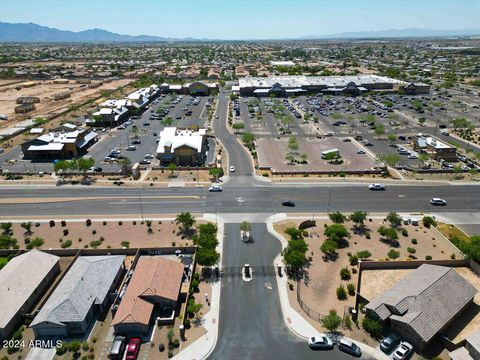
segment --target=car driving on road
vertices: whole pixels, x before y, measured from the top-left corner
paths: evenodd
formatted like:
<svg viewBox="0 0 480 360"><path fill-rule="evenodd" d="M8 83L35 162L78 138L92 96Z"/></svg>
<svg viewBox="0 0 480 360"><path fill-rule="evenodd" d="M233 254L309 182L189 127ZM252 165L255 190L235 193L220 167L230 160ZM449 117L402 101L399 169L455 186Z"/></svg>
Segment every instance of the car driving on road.
<svg viewBox="0 0 480 360"><path fill-rule="evenodd" d="M282 202L282 206L293 207L295 207L295 203L292 201L288 201L290 200Z"/></svg>
<svg viewBox="0 0 480 360"><path fill-rule="evenodd" d="M378 184L378 183L376 184L370 184L368 187L370 190L377 191L385 190L385 186L382 184Z"/></svg>
<svg viewBox="0 0 480 360"><path fill-rule="evenodd" d="M429 203L435 206L446 206L447 204L446 200L439 198L432 198Z"/></svg>
<svg viewBox="0 0 480 360"><path fill-rule="evenodd" d="M229 171L231 172L235 172L235 168L233 165L229 167Z"/></svg>
<svg viewBox="0 0 480 360"><path fill-rule="evenodd" d="M222 186L218 185L212 185L209 189L210 192L222 192L223 190Z"/></svg>

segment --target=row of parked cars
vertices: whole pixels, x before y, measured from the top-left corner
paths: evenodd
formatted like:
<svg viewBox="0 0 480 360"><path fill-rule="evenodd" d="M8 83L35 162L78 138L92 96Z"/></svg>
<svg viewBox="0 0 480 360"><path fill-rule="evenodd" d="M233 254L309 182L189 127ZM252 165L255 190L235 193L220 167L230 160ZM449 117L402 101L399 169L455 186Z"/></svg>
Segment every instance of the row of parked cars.
<svg viewBox="0 0 480 360"><path fill-rule="evenodd" d="M127 344L125 336L115 336L109 355L109 359L114 360L123 360L121 359L130 360L136 360L138 356L140 350L141 344L141 339L137 337L131 337Z"/></svg>
<svg viewBox="0 0 480 360"><path fill-rule="evenodd" d="M395 334L391 334L382 340L379 347L381 351L390 356L395 360L407 360L413 353L413 347L410 343L403 341ZM314 350L331 350L335 348L335 343L327 334L320 333L319 335L311 337L308 340L309 347ZM361 357L362 351L360 347L349 339L341 338L336 343L339 350L356 357Z"/></svg>

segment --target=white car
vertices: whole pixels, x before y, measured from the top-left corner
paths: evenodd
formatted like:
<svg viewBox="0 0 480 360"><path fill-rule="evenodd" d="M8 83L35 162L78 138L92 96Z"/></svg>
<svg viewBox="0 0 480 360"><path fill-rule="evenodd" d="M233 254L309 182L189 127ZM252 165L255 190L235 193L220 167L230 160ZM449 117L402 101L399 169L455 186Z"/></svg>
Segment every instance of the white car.
<svg viewBox="0 0 480 360"><path fill-rule="evenodd" d="M145 154L144 159L154 159L155 158L154 155L150 154Z"/></svg>
<svg viewBox="0 0 480 360"><path fill-rule="evenodd" d="M231 172L235 172L235 168L233 165L229 167L229 171Z"/></svg>
<svg viewBox="0 0 480 360"><path fill-rule="evenodd" d="M364 150L358 149L360 150L357 150L356 154L366 154L365 150Z"/></svg>
<svg viewBox="0 0 480 360"><path fill-rule="evenodd" d="M310 337L308 340L308 344L311 349L324 349L326 350L333 349L334 345L332 340L326 335L321 333L317 336Z"/></svg>
<svg viewBox="0 0 480 360"><path fill-rule="evenodd" d="M223 190L222 186L218 185L212 185L209 189L210 192L222 192Z"/></svg>
<svg viewBox="0 0 480 360"><path fill-rule="evenodd" d="M406 342L401 342L397 348L395 350L393 354L393 359L398 360L403 360L409 357L409 356L413 351L413 347L410 343Z"/></svg>
<svg viewBox="0 0 480 360"><path fill-rule="evenodd" d="M371 190L385 190L385 186L382 184L371 184L367 187Z"/></svg>
<svg viewBox="0 0 480 360"><path fill-rule="evenodd" d="M444 199L438 198L432 198L430 201L430 202L432 205L441 206L446 206L447 204L447 203Z"/></svg>
<svg viewBox="0 0 480 360"><path fill-rule="evenodd" d="M411 153L408 155L408 159L417 159L417 156L415 154Z"/></svg>

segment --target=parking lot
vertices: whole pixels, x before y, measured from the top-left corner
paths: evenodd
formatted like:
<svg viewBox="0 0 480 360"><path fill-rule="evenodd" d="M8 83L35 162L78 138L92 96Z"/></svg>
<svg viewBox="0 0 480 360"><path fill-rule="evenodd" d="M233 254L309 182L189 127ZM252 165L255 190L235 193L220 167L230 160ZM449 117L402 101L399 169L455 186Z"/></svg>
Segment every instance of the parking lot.
<svg viewBox="0 0 480 360"><path fill-rule="evenodd" d="M347 142L337 138L331 137L321 139L315 138L311 139L305 138L298 139L298 150L293 152L295 160L293 161L287 159L287 154L292 153L288 147L289 138L283 137L279 139L273 138L262 138L257 141L257 148L259 168L264 169L270 169L273 173L278 172L286 173L309 172L339 172L366 171L373 170L376 164L374 159L364 152L354 142ZM341 156L340 161L333 161L322 158L322 153L332 149L338 149ZM301 163L294 163L298 161Z"/></svg>
<svg viewBox="0 0 480 360"><path fill-rule="evenodd" d="M86 156L92 157L95 161L96 166L101 167L104 172L115 172L121 170L118 161L121 157L128 157L133 164L139 162L146 166L151 165L158 165L159 161L155 159L158 135L165 126L204 126L207 118L206 106L211 100L210 98L172 95L163 95L151 103L141 115L132 117L121 125L111 129L103 128L97 129L99 140L91 146ZM33 162L22 159L20 146L0 155L0 161L4 170L25 172L53 171L53 162ZM213 159L215 147L215 141L209 137L209 146L207 162Z"/></svg>

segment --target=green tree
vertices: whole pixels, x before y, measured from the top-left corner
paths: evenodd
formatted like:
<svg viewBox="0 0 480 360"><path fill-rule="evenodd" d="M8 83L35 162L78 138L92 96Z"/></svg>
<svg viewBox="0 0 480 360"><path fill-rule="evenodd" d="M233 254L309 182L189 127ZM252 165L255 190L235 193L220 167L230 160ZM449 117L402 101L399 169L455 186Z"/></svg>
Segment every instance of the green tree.
<svg viewBox="0 0 480 360"><path fill-rule="evenodd" d="M289 133L290 131L290 126L294 124L294 119L292 115L290 114L288 115L287 115L282 118L282 122L283 126L287 128L287 131L285 132Z"/></svg>
<svg viewBox="0 0 480 360"><path fill-rule="evenodd" d="M320 248L320 250L328 256L335 256L338 248L337 242L327 239L322 244Z"/></svg>
<svg viewBox="0 0 480 360"><path fill-rule="evenodd" d="M378 229L378 233L384 237L390 242L397 240L398 240L398 234L396 229L394 228L388 228L384 226L382 226Z"/></svg>
<svg viewBox="0 0 480 360"><path fill-rule="evenodd" d="M32 222L28 221L29 222L25 222L21 223L21 227L24 229L27 234L31 234L31 232Z"/></svg>
<svg viewBox="0 0 480 360"><path fill-rule="evenodd" d="M203 306L203 304L197 303L195 303L194 299L190 299L194 301L189 302L187 309L188 312L192 314L195 314L196 319L199 320L200 311L202 310Z"/></svg>
<svg viewBox="0 0 480 360"><path fill-rule="evenodd" d="M174 176L175 169L176 171L177 169L177 165L174 163L170 163L169 165L168 163L167 169L171 172L169 176L170 178Z"/></svg>
<svg viewBox="0 0 480 360"><path fill-rule="evenodd" d="M223 170L220 168L210 168L209 171L209 175L214 176L215 179L217 179L223 174Z"/></svg>
<svg viewBox="0 0 480 360"><path fill-rule="evenodd" d="M232 126L232 127L235 131L235 133L236 133L240 132L238 131L244 129L245 126L244 123L240 122L235 122Z"/></svg>
<svg viewBox="0 0 480 360"><path fill-rule="evenodd" d="M356 228L364 227L364 223L367 217L367 212L363 211L354 211L349 217L350 221L352 221L355 225Z"/></svg>
<svg viewBox="0 0 480 360"><path fill-rule="evenodd" d="M430 228L432 226L436 226L437 224L436 220L433 217L429 216L424 216L422 222L423 220L423 225L428 228Z"/></svg>
<svg viewBox="0 0 480 360"><path fill-rule="evenodd" d="M377 136L377 137L379 140L381 136L385 134L385 129L383 125L378 125L376 126L374 131Z"/></svg>
<svg viewBox="0 0 480 360"><path fill-rule="evenodd" d="M127 157L122 157L124 158L120 159L118 163L120 166L121 171L122 175L127 176L131 174L132 170L132 164L131 160Z"/></svg>
<svg viewBox="0 0 480 360"><path fill-rule="evenodd" d="M213 266L217 264L219 260L220 256L220 254L214 249L202 247L198 249L197 254L197 261L199 265L206 266Z"/></svg>
<svg viewBox="0 0 480 360"><path fill-rule="evenodd" d="M83 180L85 181L87 178L87 173L91 167L93 167L96 161L92 158L82 158L84 157L76 159L76 166L78 171L82 173Z"/></svg>
<svg viewBox="0 0 480 360"><path fill-rule="evenodd" d="M288 145L289 150L293 152L294 151L298 150L299 147L298 146L297 138L294 136L293 136L289 138Z"/></svg>
<svg viewBox="0 0 480 360"><path fill-rule="evenodd" d="M176 216L176 222L177 224L181 224L181 231L184 233L189 233L196 222L196 221L193 215L189 212L183 212Z"/></svg>
<svg viewBox="0 0 480 360"><path fill-rule="evenodd" d="M402 218L396 212L392 211L387 215L386 220L390 222L390 223L393 228L397 228L401 225L402 221Z"/></svg>
<svg viewBox="0 0 480 360"><path fill-rule="evenodd" d="M5 223L1 223L0 226L3 231L3 234L10 234L11 232L12 227L12 223L10 222L3 222Z"/></svg>
<svg viewBox="0 0 480 360"><path fill-rule="evenodd" d="M385 163L389 166L391 167L395 167L396 165L400 160L401 159L399 155L395 153L391 154L381 155L378 156L378 160Z"/></svg>
<svg viewBox="0 0 480 360"><path fill-rule="evenodd" d="M241 231L251 231L251 223L247 221L242 221L244 222L241 222L239 226Z"/></svg>
<svg viewBox="0 0 480 360"><path fill-rule="evenodd" d="M392 145L396 140L396 135L392 134L389 134L388 133L387 138L390 142Z"/></svg>
<svg viewBox="0 0 480 360"><path fill-rule="evenodd" d="M324 230L324 234L327 238L327 239L335 241L337 244L344 241L344 240L349 234L347 230L344 225L340 224L334 224L329 226Z"/></svg>
<svg viewBox="0 0 480 360"><path fill-rule="evenodd" d="M301 230L295 227L290 227L285 230L285 233L289 235L291 240L299 240L303 238Z"/></svg>
<svg viewBox="0 0 480 360"><path fill-rule="evenodd" d="M328 315L326 315L321 319L321 323L323 327L324 327L331 332L335 332L341 324L341 318L337 313L336 309L331 309Z"/></svg>
<svg viewBox="0 0 480 360"><path fill-rule="evenodd" d="M342 224L349 219L348 218L348 217L340 212L338 211L331 213L329 215L330 220L334 223L338 224Z"/></svg>
<svg viewBox="0 0 480 360"><path fill-rule="evenodd" d="M248 146L250 147L253 143L255 139L255 136L251 133L244 133L242 137L242 141Z"/></svg>

